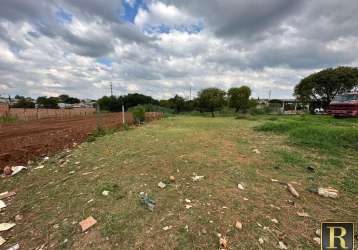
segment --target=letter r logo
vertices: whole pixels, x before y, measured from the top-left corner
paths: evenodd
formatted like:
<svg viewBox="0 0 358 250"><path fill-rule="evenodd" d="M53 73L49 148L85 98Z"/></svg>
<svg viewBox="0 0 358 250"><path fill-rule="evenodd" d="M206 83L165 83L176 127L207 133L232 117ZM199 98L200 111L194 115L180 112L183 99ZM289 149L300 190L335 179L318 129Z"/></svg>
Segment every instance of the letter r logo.
<svg viewBox="0 0 358 250"><path fill-rule="evenodd" d="M321 250L353 250L354 246L354 227L353 223L340 223L329 222L325 223L322 223L321 228Z"/></svg>

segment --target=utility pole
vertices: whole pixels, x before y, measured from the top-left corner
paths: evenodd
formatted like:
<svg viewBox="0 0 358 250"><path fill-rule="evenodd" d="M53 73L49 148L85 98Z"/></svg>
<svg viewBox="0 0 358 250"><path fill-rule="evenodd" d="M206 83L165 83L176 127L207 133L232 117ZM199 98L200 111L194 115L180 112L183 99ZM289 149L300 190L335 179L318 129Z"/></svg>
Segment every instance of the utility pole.
<svg viewBox="0 0 358 250"><path fill-rule="evenodd" d="M189 101L191 101L191 86L190 89Z"/></svg>
<svg viewBox="0 0 358 250"><path fill-rule="evenodd" d="M111 97L113 97L113 89L112 82L110 82L110 85Z"/></svg>

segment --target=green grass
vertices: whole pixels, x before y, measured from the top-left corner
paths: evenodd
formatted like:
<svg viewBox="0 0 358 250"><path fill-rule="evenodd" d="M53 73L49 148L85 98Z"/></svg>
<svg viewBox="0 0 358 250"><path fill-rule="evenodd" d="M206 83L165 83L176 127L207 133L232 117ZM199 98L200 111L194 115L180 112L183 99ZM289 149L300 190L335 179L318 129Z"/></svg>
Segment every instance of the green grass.
<svg viewBox="0 0 358 250"><path fill-rule="evenodd" d="M335 118L319 117L322 119L318 121L317 117L307 116L300 116L302 117L284 118L274 121L270 121L260 125L257 128L258 131L271 132L281 134L287 134L290 142L297 145L320 151L324 151L336 154L343 154L347 151L358 150L358 131L356 122L358 122L357 119L336 120Z"/></svg>
<svg viewBox="0 0 358 250"><path fill-rule="evenodd" d="M291 249L317 249L312 240L321 221L329 220L346 221L358 221L356 211L358 156L351 146L353 142L346 138L349 133L355 134L358 128L354 120L336 120L326 117L313 117L261 116L257 115L254 120L250 118L177 116L154 122L134 129L96 136L96 140L83 143L69 152L65 151L51 157L49 161L34 164L45 164L44 168L36 170L32 169L1 181L1 191L16 190L17 194L11 201L5 200L8 205L5 213L0 215L2 222L12 221L16 214L22 214L24 218L14 229L1 235L7 240L6 247L18 242L25 249L33 249L44 244L44 248L59 249L219 249L218 233L227 237L230 249L277 249L280 232L285 232L285 240ZM307 140L301 135L300 128L312 129L320 127L348 131L343 145L339 142L333 145L332 139L320 134L316 137L306 135ZM329 186L339 189L339 199L334 200L318 196L307 191L309 187L325 187ZM153 213L141 204L137 195L144 191L157 202ZM98 223L86 233L82 233L77 222L92 215ZM283 185L270 181L276 179L282 182L293 182L301 197L297 199L293 198ZM347 147L346 155L319 148L313 138L318 139L340 151ZM191 178L194 172L205 177L200 182L193 182ZM297 211L307 211L312 217L302 218L297 216ZM239 231L233 227L237 219L243 223L243 230ZM185 199L191 199L192 209L185 209ZM258 237L266 238L265 245L259 246ZM157 185L160 180L168 186L161 190ZM238 190L237 183L244 183L246 190ZM271 218L279 219L279 225L272 225ZM295 206L289 206L287 199L295 200ZM314 167L315 172L307 171L307 165ZM175 183L168 180L171 175L176 177ZM171 230L163 231L164 226L172 226ZM101 195L104 190L110 191L108 196ZM256 223L270 228L269 232ZM277 210L270 205L282 208ZM254 153L257 148L261 153Z"/></svg>
<svg viewBox="0 0 358 250"><path fill-rule="evenodd" d="M0 124L5 124L14 123L18 121L19 120L15 117L7 116L1 116L0 119Z"/></svg>

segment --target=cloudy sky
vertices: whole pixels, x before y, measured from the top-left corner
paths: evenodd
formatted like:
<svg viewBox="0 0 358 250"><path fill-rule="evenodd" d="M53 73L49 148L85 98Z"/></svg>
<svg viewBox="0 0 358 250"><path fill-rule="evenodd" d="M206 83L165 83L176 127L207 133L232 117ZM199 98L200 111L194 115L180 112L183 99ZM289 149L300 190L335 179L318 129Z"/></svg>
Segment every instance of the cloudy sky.
<svg viewBox="0 0 358 250"><path fill-rule="evenodd" d="M203 88L214 86L227 89L233 86L247 85L253 88L253 96L264 98L272 90L272 97L287 98L292 96L293 87L305 76L320 69L342 65L358 65L358 0L167 0L0 0L0 96L18 94L35 97L42 95L53 96L65 93L82 98L96 98L109 94L109 86L112 81L115 95L138 92L161 98L168 98L177 93L187 98L190 87L193 93Z"/></svg>

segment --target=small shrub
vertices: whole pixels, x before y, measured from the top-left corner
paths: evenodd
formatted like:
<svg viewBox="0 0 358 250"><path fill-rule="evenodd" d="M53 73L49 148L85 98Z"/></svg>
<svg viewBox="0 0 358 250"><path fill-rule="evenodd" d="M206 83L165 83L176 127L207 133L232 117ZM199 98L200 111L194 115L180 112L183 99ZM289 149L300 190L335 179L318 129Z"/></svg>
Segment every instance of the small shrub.
<svg viewBox="0 0 358 250"><path fill-rule="evenodd" d="M145 118L145 109L144 107L139 105L139 106L134 107L129 109L130 112L132 112L134 118L137 124L139 124L143 122L144 122Z"/></svg>
<svg viewBox="0 0 358 250"><path fill-rule="evenodd" d="M18 120L17 119L16 117L8 116L1 116L0 119L0 124L3 123L3 124L14 123Z"/></svg>

